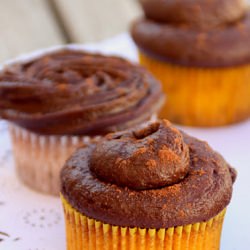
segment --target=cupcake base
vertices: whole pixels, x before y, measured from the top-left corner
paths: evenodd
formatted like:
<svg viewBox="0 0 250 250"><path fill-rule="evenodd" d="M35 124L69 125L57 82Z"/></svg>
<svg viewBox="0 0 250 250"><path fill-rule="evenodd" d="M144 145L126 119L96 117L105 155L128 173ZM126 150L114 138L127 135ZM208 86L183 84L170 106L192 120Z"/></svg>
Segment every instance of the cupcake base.
<svg viewBox="0 0 250 250"><path fill-rule="evenodd" d="M9 129L12 141L13 150L16 166L17 173L22 182L31 188L43 193L54 195L59 195L60 189L60 183L59 178L61 169L67 159L77 147L81 146L89 142L90 138L86 136L82 137L78 136L46 136L32 133L15 125L10 125Z"/></svg>
<svg viewBox="0 0 250 250"><path fill-rule="evenodd" d="M156 230L157 229L148 229L134 228L114 226L97 221L81 214L70 205L62 195L61 197L64 209L66 226L67 246L67 250L81 250L85 249L94 250L101 250L106 249L113 250L117 249L122 250L178 250L219 250L220 246L220 239L223 222L226 210L223 211L215 217L208 221L189 225Z"/></svg>
<svg viewBox="0 0 250 250"><path fill-rule="evenodd" d="M158 61L144 54L140 53L140 63L149 70L162 82L164 91L167 95L168 99L160 114L160 118L166 118L173 122L185 125L196 126L220 126L238 122L246 119L250 117L250 65L246 65L223 68L199 68L174 65L164 62Z"/></svg>

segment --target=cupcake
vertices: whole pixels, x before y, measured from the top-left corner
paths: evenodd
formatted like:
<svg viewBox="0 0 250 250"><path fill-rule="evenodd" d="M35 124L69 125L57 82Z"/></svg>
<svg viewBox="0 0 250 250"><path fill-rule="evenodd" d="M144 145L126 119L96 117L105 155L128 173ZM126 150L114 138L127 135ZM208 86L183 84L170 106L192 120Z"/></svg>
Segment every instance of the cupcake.
<svg viewBox="0 0 250 250"><path fill-rule="evenodd" d="M67 245L67 250L94 249L142 249L161 250L165 249L194 250L204 250L219 249L221 232L224 216L232 195L232 186L236 178L236 171L225 162L222 156L212 150L206 142L200 141L176 129L166 120L161 120L150 124L142 128L137 128L108 135L104 138L85 147L78 149L66 163L61 173L61 197L64 209L66 223Z"/></svg>
<svg viewBox="0 0 250 250"><path fill-rule="evenodd" d="M60 49L23 62L14 63L6 67L0 74L0 117L8 121L10 125L10 130L18 175L23 182L35 190L50 194L59 195L60 188L59 173L68 156L79 146L101 137L108 133L122 130L149 121L152 116L156 115L163 102L164 98L159 84L146 70L123 59L69 49Z"/></svg>
<svg viewBox="0 0 250 250"><path fill-rule="evenodd" d="M142 6L145 13L145 17L135 22L131 29L132 36L139 49L139 55L141 64L147 67L163 84L163 89L168 95L168 100L161 112L161 117L169 119L176 123L195 126L220 126L241 121L250 117L250 52L249 48L250 40L250 13L242 0L226 0L204 1L193 0L189 1L145 0L140 0Z"/></svg>

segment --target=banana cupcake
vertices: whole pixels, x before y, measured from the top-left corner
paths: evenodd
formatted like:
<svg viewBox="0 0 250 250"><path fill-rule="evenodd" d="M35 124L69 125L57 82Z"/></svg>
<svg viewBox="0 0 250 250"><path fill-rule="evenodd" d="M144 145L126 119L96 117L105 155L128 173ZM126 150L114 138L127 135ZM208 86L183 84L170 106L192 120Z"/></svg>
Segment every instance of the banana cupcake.
<svg viewBox="0 0 250 250"><path fill-rule="evenodd" d="M58 195L60 187L59 180L59 173L66 159L77 147L93 139L97 139L110 132L118 131L129 128L134 125L143 123L148 121L157 113L163 102L164 97L159 84L146 70L121 58L89 53L66 48L47 53L36 58L12 64L6 67L0 74L0 117L9 122L18 177L27 185L41 192Z"/></svg>
<svg viewBox="0 0 250 250"><path fill-rule="evenodd" d="M241 121L250 118L250 52L249 48L250 40L250 13L244 0L217 0L209 1L197 0L185 1L179 0L175 1L161 0L139 0L145 13L145 17L138 20L133 24L131 32L134 40L138 47L141 64L147 67L163 84L164 91L168 94L168 100L161 113L161 117L169 119L174 122L186 125L201 126L220 126Z"/></svg>
<svg viewBox="0 0 250 250"><path fill-rule="evenodd" d="M200 141L176 129L166 119L149 124L142 128L136 128L122 132L111 134L100 140L77 150L65 165L61 173L61 197L64 208L68 250L93 249L105 249L172 250L204 250L219 249L222 226L227 207L231 199L233 184L236 178L236 171L228 165L221 155L212 150L206 142Z"/></svg>

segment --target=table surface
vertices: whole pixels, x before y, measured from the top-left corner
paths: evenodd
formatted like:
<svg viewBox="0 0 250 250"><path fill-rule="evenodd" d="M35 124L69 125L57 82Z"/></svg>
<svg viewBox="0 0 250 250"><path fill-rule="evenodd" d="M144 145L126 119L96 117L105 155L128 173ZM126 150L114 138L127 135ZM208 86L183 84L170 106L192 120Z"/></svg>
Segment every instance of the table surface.
<svg viewBox="0 0 250 250"><path fill-rule="evenodd" d="M58 44L94 42L109 38L122 32L129 30L130 23L142 14L142 10L138 4L139 0L64 0L27 0L23 1L17 0L2 0L0 3L0 25L1 35L0 58L0 63L7 59L13 58L21 53L26 53L36 49L50 46ZM249 4L250 0L242 0Z"/></svg>
<svg viewBox="0 0 250 250"><path fill-rule="evenodd" d="M39 48L42 48L58 44L71 43L75 43L96 42L113 36L129 29L130 22L142 14L138 4L138 0L56 0L27 0L23 1L17 0L2 0L0 3L0 25L1 35L0 58L0 63L7 59L14 57L21 53L29 52Z"/></svg>
<svg viewBox="0 0 250 250"><path fill-rule="evenodd" d="M10 142L6 123L0 121L0 225L0 250L61 250L65 249L65 243L64 224L62 210L59 199L37 193L23 186L16 177L14 167ZM249 250L250 242L250 231L249 227L250 219L250 197L249 193L250 187L250 120L236 125L226 127L210 129L202 129L187 127L179 127L194 136L207 141L226 158L229 163L237 169L239 174L235 185L233 198L228 210L223 230L222 245L220 250ZM137 59L136 50L131 41L128 35L125 34L99 44L84 46L90 50L95 50L118 55L122 55L133 60Z"/></svg>

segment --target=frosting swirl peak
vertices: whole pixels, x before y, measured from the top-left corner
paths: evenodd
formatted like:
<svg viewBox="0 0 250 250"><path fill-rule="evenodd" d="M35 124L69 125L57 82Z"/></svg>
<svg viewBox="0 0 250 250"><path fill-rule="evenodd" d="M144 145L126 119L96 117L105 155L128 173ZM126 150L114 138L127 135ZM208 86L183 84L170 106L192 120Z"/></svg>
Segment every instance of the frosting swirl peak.
<svg viewBox="0 0 250 250"><path fill-rule="evenodd" d="M132 131L119 132L108 136L107 141L100 141L93 151L90 163L90 168L98 178L108 182L113 183L119 186L125 186L137 190L142 190L161 187L171 185L177 183L183 179L188 172L189 166L189 151L188 146L184 143L182 134L177 130L167 121L163 120L162 122L157 122L150 124L145 127Z"/></svg>
<svg viewBox="0 0 250 250"><path fill-rule="evenodd" d="M231 23L237 21L242 18L245 14L246 8L246 4L244 0L190 0L186 1L180 0L140 0L140 2L147 18L154 20L158 22L164 22L171 23L176 25L180 24L184 24L188 26L193 26L193 27L206 29L218 26L222 24L226 24Z"/></svg>

